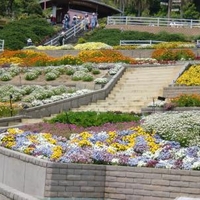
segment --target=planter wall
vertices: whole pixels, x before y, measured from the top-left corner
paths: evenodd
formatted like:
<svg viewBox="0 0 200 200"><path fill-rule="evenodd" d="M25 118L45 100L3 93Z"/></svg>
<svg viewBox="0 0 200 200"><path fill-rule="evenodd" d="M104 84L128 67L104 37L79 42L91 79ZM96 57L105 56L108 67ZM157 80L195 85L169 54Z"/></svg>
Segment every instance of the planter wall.
<svg viewBox="0 0 200 200"><path fill-rule="evenodd" d="M20 191L41 199L80 199L80 198L96 200L128 199L149 200L172 200L179 196L200 197L200 171L186 170L156 169L150 168L118 166L83 164L66 164L54 163L39 159L0 147L0 183L5 184Z"/></svg>
<svg viewBox="0 0 200 200"><path fill-rule="evenodd" d="M175 97L181 94L200 94L200 86L170 86L163 89L163 96L167 98L170 98Z"/></svg>
<svg viewBox="0 0 200 200"><path fill-rule="evenodd" d="M154 112L158 113L158 112L160 113L165 112L169 112L167 111L163 108L157 107L146 107L148 108L143 108L141 111L142 114L145 114L156 113ZM181 112L186 111L196 110L200 110L200 107L177 107L172 110L168 110L171 111L177 111Z"/></svg>

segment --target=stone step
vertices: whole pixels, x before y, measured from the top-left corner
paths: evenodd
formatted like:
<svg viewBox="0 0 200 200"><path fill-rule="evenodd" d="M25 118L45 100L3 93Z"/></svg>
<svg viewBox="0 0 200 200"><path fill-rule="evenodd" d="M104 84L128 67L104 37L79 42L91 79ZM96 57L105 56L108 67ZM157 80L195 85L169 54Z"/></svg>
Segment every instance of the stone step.
<svg viewBox="0 0 200 200"><path fill-rule="evenodd" d="M141 109L146 106L159 96L162 96L163 92L163 88L168 86L176 77L178 73L182 66L176 66L172 67L166 66L168 67L160 67L128 68L105 100L100 100L94 103L75 109L81 111L87 111L91 110L98 111L110 111L133 112L137 112L135 113L141 112Z"/></svg>

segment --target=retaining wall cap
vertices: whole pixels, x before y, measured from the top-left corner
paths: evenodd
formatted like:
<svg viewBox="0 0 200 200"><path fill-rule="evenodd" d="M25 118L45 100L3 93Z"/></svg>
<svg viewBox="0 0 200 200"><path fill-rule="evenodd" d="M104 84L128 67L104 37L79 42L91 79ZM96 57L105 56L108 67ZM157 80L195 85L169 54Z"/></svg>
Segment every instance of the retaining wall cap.
<svg viewBox="0 0 200 200"><path fill-rule="evenodd" d="M38 198L36 198L27 194L26 194L11 187L3 184L1 182L0 185L0 194L2 194L7 197L9 198L9 195L6 194L14 194L14 200L16 199L17 200L17 199L24 200L28 200L26 199L31 200L38 200Z"/></svg>

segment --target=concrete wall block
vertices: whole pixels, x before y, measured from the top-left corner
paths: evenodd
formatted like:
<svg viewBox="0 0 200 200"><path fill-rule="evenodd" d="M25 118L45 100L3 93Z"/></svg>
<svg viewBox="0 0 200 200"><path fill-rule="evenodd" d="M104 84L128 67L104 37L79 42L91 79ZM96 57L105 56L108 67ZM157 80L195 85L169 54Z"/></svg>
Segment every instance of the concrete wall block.
<svg viewBox="0 0 200 200"><path fill-rule="evenodd" d="M181 188L180 191L181 189L181 193L186 194L194 194L199 195L200 193L200 189L198 188Z"/></svg>
<svg viewBox="0 0 200 200"><path fill-rule="evenodd" d="M67 180L67 175L61 174L47 174L47 179L58 180Z"/></svg>
<svg viewBox="0 0 200 200"><path fill-rule="evenodd" d="M151 183L152 185L156 185L169 186L170 185L170 181L168 180L156 179L152 179Z"/></svg>
<svg viewBox="0 0 200 200"><path fill-rule="evenodd" d="M192 174L190 172L192 171L188 170L177 170L179 171L175 170L173 170L173 169L169 171L169 174L178 175L184 175L184 176ZM195 174L195 176L196 176L196 175Z"/></svg>
<svg viewBox="0 0 200 200"><path fill-rule="evenodd" d="M155 197L148 197L146 196L141 199L142 200L171 200L171 198Z"/></svg>
<svg viewBox="0 0 200 200"><path fill-rule="evenodd" d="M106 176L110 176L119 177L125 177L126 175L125 171L124 173L120 173L117 171L106 171Z"/></svg>
<svg viewBox="0 0 200 200"><path fill-rule="evenodd" d="M159 191L151 191L151 196L156 197L170 197L169 194L169 192Z"/></svg>
<svg viewBox="0 0 200 200"><path fill-rule="evenodd" d="M61 198L66 197L71 198L73 194L72 192L58 192L57 198L58 197L63 197Z"/></svg>
<svg viewBox="0 0 200 200"><path fill-rule="evenodd" d="M160 174L152 174L154 173L149 174L145 173L144 175L144 179L161 179L162 175Z"/></svg>
<svg viewBox="0 0 200 200"><path fill-rule="evenodd" d="M50 198L57 197L58 196L58 192L46 191L44 193L44 197L52 197Z"/></svg>
<svg viewBox="0 0 200 200"><path fill-rule="evenodd" d="M105 189L104 186L100 187L96 187L95 185L95 194L96 192L99 193L104 193Z"/></svg>
<svg viewBox="0 0 200 200"><path fill-rule="evenodd" d="M131 178L126 177L128 178L124 177L126 178L121 177L117 177L117 180L115 181L119 182L132 183L135 181L133 180L135 179Z"/></svg>
<svg viewBox="0 0 200 200"><path fill-rule="evenodd" d="M68 192L74 192L72 193L77 192L81 192L81 191L80 187L76 186L69 186L65 188L65 191Z"/></svg>
<svg viewBox="0 0 200 200"><path fill-rule="evenodd" d="M65 186L55 185L57 186L53 185L49 185L51 186L45 186L45 190L53 192L61 192L65 191L66 187Z"/></svg>
<svg viewBox="0 0 200 200"><path fill-rule="evenodd" d="M68 164L67 165L68 169L74 169L72 170L78 169L82 169L83 167L83 165L82 164L78 164L70 163Z"/></svg>
<svg viewBox="0 0 200 200"><path fill-rule="evenodd" d="M106 182L105 185L105 187L112 187L121 188L125 188L126 187L126 183L112 182Z"/></svg>
<svg viewBox="0 0 200 200"><path fill-rule="evenodd" d="M135 189L131 188L133 189L129 188L118 188L117 191L117 193L128 195L126 194L133 194L133 190Z"/></svg>
<svg viewBox="0 0 200 200"><path fill-rule="evenodd" d="M4 174L5 174L4 178L3 183L13 188L15 188L20 191L23 191L24 189L24 181L25 176L24 176L26 168L25 170L25 167L26 163L18 159L17 159L10 157L5 156L4 163Z"/></svg>
<svg viewBox="0 0 200 200"><path fill-rule="evenodd" d="M84 180L82 181L75 181L74 180L73 185L78 187L78 186L82 187L80 186L88 186L88 185L90 182ZM93 182L92 181L92 183L93 183Z"/></svg>
<svg viewBox="0 0 200 200"><path fill-rule="evenodd" d="M197 182L197 184L200 180L200 178L199 177L189 176L181 176L181 181L193 182Z"/></svg>
<svg viewBox="0 0 200 200"><path fill-rule="evenodd" d="M60 169L56 168L47 168L47 173L50 174L60 174Z"/></svg>
<svg viewBox="0 0 200 200"><path fill-rule="evenodd" d="M115 181L113 182L117 181L117 177L111 176L106 176L105 179L107 182L110 182Z"/></svg>
<svg viewBox="0 0 200 200"><path fill-rule="evenodd" d="M170 186L177 187L189 187L189 182L179 181L170 181Z"/></svg>
<svg viewBox="0 0 200 200"><path fill-rule="evenodd" d="M25 193L30 194L34 196L43 196L44 194L44 190L46 178L46 168L40 166L36 166L30 163L26 163L25 167L24 180L24 189L19 191L24 191Z"/></svg>
<svg viewBox="0 0 200 200"><path fill-rule="evenodd" d="M134 183L145 184L151 184L151 179L143 179L135 178L134 181Z"/></svg>
<svg viewBox="0 0 200 200"><path fill-rule="evenodd" d="M81 177L81 175L76 175L70 174L72 175L66 175L66 180L71 180L76 181L79 180L77 181L82 180Z"/></svg>
<svg viewBox="0 0 200 200"><path fill-rule="evenodd" d="M59 173L62 174L67 175L68 173L68 169L59 169Z"/></svg>
<svg viewBox="0 0 200 200"><path fill-rule="evenodd" d="M125 194L121 194L115 193L117 194L109 194L107 195L107 199L126 199L126 195Z"/></svg>
<svg viewBox="0 0 200 200"><path fill-rule="evenodd" d="M95 190L95 188L91 186L82 186L80 187L82 192L94 192Z"/></svg>
<svg viewBox="0 0 200 200"><path fill-rule="evenodd" d="M75 169L74 172L74 174L79 175L87 175L85 176L90 175L94 175L93 171L94 173L94 171L87 169L89 170L77 169ZM91 173L89 172L91 171Z"/></svg>
<svg viewBox="0 0 200 200"><path fill-rule="evenodd" d="M144 176L144 174L142 173L130 172L126 172L126 177L135 178L143 178Z"/></svg>
<svg viewBox="0 0 200 200"><path fill-rule="evenodd" d="M57 180L46 180L45 183L46 186L54 186L52 185L56 186L54 185L59 185L59 181Z"/></svg>
<svg viewBox="0 0 200 200"><path fill-rule="evenodd" d="M95 181L105 181L106 176L95 176Z"/></svg>
<svg viewBox="0 0 200 200"><path fill-rule="evenodd" d="M180 181L181 180L181 176L179 175L169 175L163 174L162 177L162 179L167 180L169 180L174 181L172 180L176 181Z"/></svg>
<svg viewBox="0 0 200 200"><path fill-rule="evenodd" d="M110 193L108 194L113 193L117 193L115 192L119 189L118 188L112 187L107 186L106 188L105 186L105 194Z"/></svg>
<svg viewBox="0 0 200 200"><path fill-rule="evenodd" d="M97 187L104 186L104 181L100 182L102 181L93 181L89 182L91 181L86 181L88 186L92 186Z"/></svg>
<svg viewBox="0 0 200 200"><path fill-rule="evenodd" d="M71 186L75 185L76 184L74 183L79 181L74 181L64 180L60 180L58 181L59 185L64 186Z"/></svg>

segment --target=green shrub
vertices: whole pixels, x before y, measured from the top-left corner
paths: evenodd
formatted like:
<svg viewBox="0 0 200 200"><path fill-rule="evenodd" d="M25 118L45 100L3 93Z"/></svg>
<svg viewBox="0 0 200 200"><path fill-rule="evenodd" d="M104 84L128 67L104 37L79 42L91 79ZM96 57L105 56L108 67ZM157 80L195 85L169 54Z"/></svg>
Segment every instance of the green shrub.
<svg viewBox="0 0 200 200"><path fill-rule="evenodd" d="M66 74L69 75L73 75L75 71L75 70L71 68L67 68L69 69L66 69Z"/></svg>
<svg viewBox="0 0 200 200"><path fill-rule="evenodd" d="M82 78L82 80L86 82L90 82L94 80L93 76L89 74L85 74Z"/></svg>
<svg viewBox="0 0 200 200"><path fill-rule="evenodd" d="M25 80L34 80L38 78L39 74L38 75L37 71L31 71L33 72L29 72L25 73Z"/></svg>
<svg viewBox="0 0 200 200"><path fill-rule="evenodd" d="M176 104L176 106L181 107L199 107L200 105L200 95L198 94L183 94L179 96L175 98L173 98L171 100L171 102Z"/></svg>
<svg viewBox="0 0 200 200"><path fill-rule="evenodd" d="M86 43L86 40L82 37L81 36L78 40L78 44L81 44Z"/></svg>
<svg viewBox="0 0 200 200"><path fill-rule="evenodd" d="M6 72L7 73L3 73L0 78L1 78L1 81L8 81L12 80L12 75L10 73Z"/></svg>
<svg viewBox="0 0 200 200"><path fill-rule="evenodd" d="M93 69L92 72L92 74L96 75L101 73L99 69Z"/></svg>
<svg viewBox="0 0 200 200"><path fill-rule="evenodd" d="M48 121L51 123L57 123L55 122L64 123L74 124L78 126L88 127L95 126L99 126L106 123L128 122L132 121L136 121L136 122L140 120L140 118L138 115L134 115L129 113L125 113L105 112L101 112L99 113L94 111L80 112L73 112L69 111L71 112L64 112L59 114L55 117Z"/></svg>
<svg viewBox="0 0 200 200"><path fill-rule="evenodd" d="M48 81L56 80L57 77L58 79L58 75L53 72L48 72L45 76L45 80Z"/></svg>
<svg viewBox="0 0 200 200"><path fill-rule="evenodd" d="M16 20L6 24L3 29L0 29L1 40L2 39L6 40L5 41L5 48L8 49L14 50L21 49L25 46L26 46L26 42L28 38L31 38L34 44L36 45L41 43L47 35L51 38L55 32L52 26L48 23L46 19L36 16L30 16L24 19Z"/></svg>

